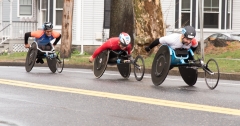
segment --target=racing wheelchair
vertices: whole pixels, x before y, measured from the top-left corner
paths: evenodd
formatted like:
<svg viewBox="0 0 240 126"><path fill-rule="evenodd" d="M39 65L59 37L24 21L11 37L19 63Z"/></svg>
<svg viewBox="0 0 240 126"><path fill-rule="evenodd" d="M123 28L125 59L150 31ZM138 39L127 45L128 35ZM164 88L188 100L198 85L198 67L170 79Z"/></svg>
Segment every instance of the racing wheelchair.
<svg viewBox="0 0 240 126"><path fill-rule="evenodd" d="M190 49L173 49L167 45L161 45L153 60L152 67L151 76L153 84L157 86L163 83L163 82L168 74L169 70L173 68L174 67L178 67L181 76L185 83L191 86L195 85L196 82L198 77L198 68L202 68L204 72L205 79L206 85L207 83L208 88L212 90L216 88L218 84L220 74L219 72L219 68L217 62L213 59L209 59L206 64L205 64L203 60L198 58L196 61L194 58L194 54L192 50Z"/></svg>
<svg viewBox="0 0 240 126"><path fill-rule="evenodd" d="M106 50L102 52L95 58L93 68L94 72L94 76L95 74L96 78L100 78L103 74L105 71L107 67L107 65L117 65L118 70L122 77L127 79L128 78L129 78L131 71L131 64L134 66L133 71L134 71L134 75L137 81L141 81L143 78L145 71L145 66L143 58L139 55L134 59L127 55L126 51L120 51Z"/></svg>
<svg viewBox="0 0 240 126"><path fill-rule="evenodd" d="M39 47L37 43L38 42L33 42L30 46L30 47L28 51L25 64L25 68L27 72L30 72L35 64L37 58L46 58L49 69L53 72L54 74L57 70L59 74L60 73L63 71L64 63L64 57L61 58L59 52L57 53L55 52L54 47L50 44L43 46Z"/></svg>

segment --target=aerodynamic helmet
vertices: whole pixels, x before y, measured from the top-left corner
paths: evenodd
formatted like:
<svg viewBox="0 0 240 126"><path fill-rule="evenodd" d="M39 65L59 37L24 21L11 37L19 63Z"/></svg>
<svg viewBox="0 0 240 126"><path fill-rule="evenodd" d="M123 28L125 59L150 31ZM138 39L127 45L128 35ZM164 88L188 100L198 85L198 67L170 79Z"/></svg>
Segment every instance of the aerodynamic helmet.
<svg viewBox="0 0 240 126"><path fill-rule="evenodd" d="M185 26L182 30L182 35L183 33L184 37L192 39L193 38L196 36L196 32L194 27L190 26Z"/></svg>
<svg viewBox="0 0 240 126"><path fill-rule="evenodd" d="M123 32L121 33L120 33L119 37L121 45L124 46L128 46L129 43L130 45L131 39L130 35L124 32Z"/></svg>
<svg viewBox="0 0 240 126"><path fill-rule="evenodd" d="M53 28L53 26L51 22L45 22L43 25L43 29L45 30L49 30Z"/></svg>

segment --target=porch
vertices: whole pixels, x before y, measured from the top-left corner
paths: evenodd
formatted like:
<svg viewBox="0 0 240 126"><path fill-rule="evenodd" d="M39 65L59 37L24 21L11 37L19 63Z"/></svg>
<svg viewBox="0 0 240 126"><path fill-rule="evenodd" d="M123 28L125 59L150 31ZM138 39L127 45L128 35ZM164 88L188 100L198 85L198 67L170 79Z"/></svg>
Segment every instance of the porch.
<svg viewBox="0 0 240 126"><path fill-rule="evenodd" d="M31 21L13 21L11 25L9 21L3 21L1 26L0 27L0 53L9 52L20 52L27 51L24 47L24 34L27 32L29 32L37 30L37 22Z"/></svg>

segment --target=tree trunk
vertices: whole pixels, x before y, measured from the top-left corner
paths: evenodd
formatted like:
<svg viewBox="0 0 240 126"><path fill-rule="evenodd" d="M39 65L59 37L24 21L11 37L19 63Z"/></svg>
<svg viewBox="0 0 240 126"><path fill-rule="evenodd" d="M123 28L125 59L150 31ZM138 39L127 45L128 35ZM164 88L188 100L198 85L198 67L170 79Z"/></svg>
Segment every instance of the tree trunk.
<svg viewBox="0 0 240 126"><path fill-rule="evenodd" d="M125 32L129 34L132 37L132 43L134 39L133 36L133 26L134 22L133 20L134 16L133 15L133 11L132 0L112 0L111 3L111 8L110 25L110 33L109 37L118 37L121 32Z"/></svg>
<svg viewBox="0 0 240 126"><path fill-rule="evenodd" d="M145 55L147 54L145 50L144 51L144 47L148 45L156 39L160 37L165 35L164 18L163 20L162 9L161 4L159 0L134 0L134 16L135 22L134 27L135 31L134 52L136 54Z"/></svg>
<svg viewBox="0 0 240 126"><path fill-rule="evenodd" d="M114 37L118 36L120 32L126 32L131 36L132 40L133 49L134 49L133 53L136 55L143 55L148 54L144 51L144 47L150 44L155 39L165 35L165 30L162 13L161 4L158 0L112 0L111 3L111 9L110 30L110 36L108 37Z"/></svg>
<svg viewBox="0 0 240 126"><path fill-rule="evenodd" d="M72 39L72 21L73 17L72 19L73 13L73 6L74 0L64 0L63 10L62 25L62 35L61 42L60 53L61 57L64 56L64 58L68 58L71 57L71 53Z"/></svg>

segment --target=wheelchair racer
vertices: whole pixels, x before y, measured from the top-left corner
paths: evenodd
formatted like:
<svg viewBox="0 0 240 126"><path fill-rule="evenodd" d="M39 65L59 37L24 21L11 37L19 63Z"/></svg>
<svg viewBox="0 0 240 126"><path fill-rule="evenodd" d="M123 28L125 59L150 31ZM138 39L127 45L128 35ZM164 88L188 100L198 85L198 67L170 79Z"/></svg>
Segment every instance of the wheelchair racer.
<svg viewBox="0 0 240 126"><path fill-rule="evenodd" d="M145 47L145 50L148 52L153 48L159 44L164 44L169 46L173 49L175 49L182 48L187 49L191 48L193 52L195 51L198 45L198 43L196 39L195 40L196 33L195 28L191 26L185 26L182 30L182 34L176 33L166 36L159 38L154 41L148 46Z"/></svg>
<svg viewBox="0 0 240 126"><path fill-rule="evenodd" d="M132 47L130 43L131 42L131 38L129 34L124 32L120 33L119 37L113 37L107 40L106 42L96 49L92 55L92 56L89 57L89 62L92 63L95 58L103 51L108 49L110 50L117 51L124 50L122 51L127 51L129 56L130 54L131 56L131 49ZM117 58L116 54L110 52L109 57L109 62L116 63L117 63L117 59L115 58Z"/></svg>
<svg viewBox="0 0 240 126"><path fill-rule="evenodd" d="M54 46L58 43L61 38L61 34L53 30L53 26L51 22L45 22L43 25L43 30L39 30L30 32L26 32L24 37L25 43L25 48L29 48L30 46L30 44L28 42L28 38L31 37L35 37L35 43L36 41L38 45L41 49L47 47L48 45L50 49L51 46L51 40L55 39L54 43L52 45ZM40 63L43 64L44 62L42 58L37 58L36 63Z"/></svg>

